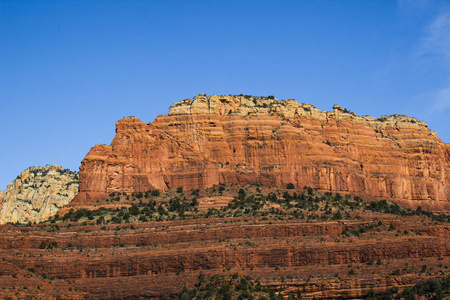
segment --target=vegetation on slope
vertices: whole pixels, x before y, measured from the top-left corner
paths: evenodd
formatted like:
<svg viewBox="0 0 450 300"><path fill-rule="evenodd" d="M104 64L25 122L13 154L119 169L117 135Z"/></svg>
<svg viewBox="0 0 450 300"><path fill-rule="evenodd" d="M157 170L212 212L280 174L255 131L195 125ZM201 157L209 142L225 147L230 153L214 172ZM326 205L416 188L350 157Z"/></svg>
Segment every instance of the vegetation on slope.
<svg viewBox="0 0 450 300"><path fill-rule="evenodd" d="M321 193L309 187L299 190L294 189L292 184L288 184L287 189L269 189L269 192L263 193L258 185L242 187L239 190L221 185L203 191L195 190L185 192L180 188L161 194L156 190L128 195L124 193L111 193L106 202L123 206L112 209L103 207L96 210L81 209L76 211L72 210L62 217L56 216L51 222L83 222L99 224L112 224L206 218L216 217L221 218L254 217L264 220L300 219L309 221L314 220L324 221L349 219L360 219L359 212L368 211L386 214L393 214L405 217L410 216L422 216L438 222L450 222L450 215L436 214L419 208L415 210L382 200L365 203L361 198L327 192ZM234 197L226 206L199 210L199 197L219 197L225 194Z"/></svg>
<svg viewBox="0 0 450 300"><path fill-rule="evenodd" d="M237 273L226 275L213 275L207 281L202 273L198 278L198 281L192 289L184 288L182 292L174 299L184 300L209 299L248 299L271 300L286 299L290 300L303 299L300 291L283 296L267 286L263 286L259 281L247 276L243 276ZM376 300L403 299L407 300L424 299L445 299L445 293L450 292L450 277L445 277L441 279L430 279L418 283L411 287L407 287L400 291L398 287L394 286L383 292L376 293L372 289L365 299Z"/></svg>
<svg viewBox="0 0 450 300"><path fill-rule="evenodd" d="M201 273L194 288L190 289L184 288L178 297L181 300L204 299L249 299L272 300L285 299L282 295L277 293L272 289L266 286L261 285L260 280L255 280L248 276L243 276L237 273L235 273L228 275L213 275L207 281ZM290 295L287 299L292 300L303 299L299 290L295 295Z"/></svg>
<svg viewBox="0 0 450 300"><path fill-rule="evenodd" d="M114 193L95 210L84 209L74 210L36 226L4 227L3 231L17 230L25 234L42 231L56 232L60 230L73 238L60 241L57 233L34 244L35 254L22 254L31 255L71 256L94 261L108 255L138 255L182 249L182 253L191 249L206 248L212 245L228 253L249 253L272 248L274 244L295 249L306 247L324 247L344 249L348 246L358 245L371 247L377 243L391 244L399 236L398 241L414 246L423 240L425 248L429 241L434 242L428 235L427 227L448 228L439 223L449 221L449 216L425 211L420 208L415 210L402 207L384 200L369 202L347 195L323 193L308 187L296 189L292 183L282 188L269 188L253 185L239 187L216 186L206 190L185 191L180 188L163 193L156 191L132 194ZM281 299L277 292L282 292L285 298L300 299L302 295L297 292L298 286L306 298L315 296L304 286L310 287L317 283L352 282L367 282L358 295L372 299L442 299L442 295L448 294L448 252L443 251L431 256L424 255L416 257L380 255L375 257L369 255L348 263L329 264L319 263L310 266L279 264L264 267L249 265L236 267L222 266L213 270L202 268L208 277L199 276L199 282L194 285L194 281L181 281L189 275L191 279L197 276L188 269L176 266L162 272L156 266L150 269L156 273L145 276L152 279L162 276L173 277L182 282L171 295L181 292L175 299ZM269 234L258 237L247 233L231 235L214 235L200 240L163 241L168 234L183 236L186 224L196 235L199 224L220 224L220 226L205 227L200 230L205 238L209 230L224 230L232 227L237 232L241 226L232 223L242 222L243 228L257 227L273 229ZM311 235L306 231L290 236L278 235L278 230L285 224L292 227L301 226L316 228L334 228L333 234L327 231ZM48 280L50 272L35 263L25 264L20 261L19 266ZM396 282L400 288L394 287L380 293L380 285L375 280L373 284L368 278L386 278L386 282ZM92 246L83 235L95 237L114 236L114 241ZM15 254L4 258L9 263L21 258ZM15 277L11 279L9 291L13 291ZM189 221L159 223L159 221L184 220ZM139 235L138 239L130 239L135 234ZM245 274L223 275L232 272ZM412 286L420 280L428 281ZM184 284L189 287L180 292ZM196 273L201 269L193 268ZM268 286L277 288L272 290Z"/></svg>
<svg viewBox="0 0 450 300"><path fill-rule="evenodd" d="M446 299L445 293L450 292L450 276L440 279L429 279L425 281L420 282L411 287L407 287L401 291L396 287L393 287L381 293L376 294L373 290L369 292L369 295L364 299L378 299L382 300L387 299L403 299L407 300L424 299Z"/></svg>

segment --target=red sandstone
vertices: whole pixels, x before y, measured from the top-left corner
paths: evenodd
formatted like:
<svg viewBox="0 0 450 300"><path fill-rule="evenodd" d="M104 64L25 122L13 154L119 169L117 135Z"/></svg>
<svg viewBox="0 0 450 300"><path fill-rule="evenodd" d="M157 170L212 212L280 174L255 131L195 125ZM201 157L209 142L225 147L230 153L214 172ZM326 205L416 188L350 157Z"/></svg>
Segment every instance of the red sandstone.
<svg viewBox="0 0 450 300"><path fill-rule="evenodd" d="M80 169L80 193L72 204L102 199L111 192L142 192L152 189L166 190L181 187L185 189L206 188L219 183L230 185L257 182L267 186L283 186L291 182L298 187L309 186L325 191L348 193L363 196L389 199L414 208L418 206L438 211L448 211L450 207L450 145L445 144L424 123L409 117L396 115L377 119L370 117L359 117L336 106L334 112L321 111L310 105L297 103L293 100L280 101L261 98L247 98L240 96L199 96L191 100L185 100L172 106L168 115L157 117L153 123L144 123L133 116L119 120L116 125L116 135L110 146L98 145L92 148L83 160Z"/></svg>

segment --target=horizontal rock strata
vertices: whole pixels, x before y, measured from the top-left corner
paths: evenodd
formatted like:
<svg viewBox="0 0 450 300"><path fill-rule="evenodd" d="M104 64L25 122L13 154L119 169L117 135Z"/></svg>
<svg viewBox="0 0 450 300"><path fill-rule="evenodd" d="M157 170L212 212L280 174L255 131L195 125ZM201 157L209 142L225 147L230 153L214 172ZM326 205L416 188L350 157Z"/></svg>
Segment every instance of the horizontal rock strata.
<svg viewBox="0 0 450 300"><path fill-rule="evenodd" d="M54 232L49 231L53 226L42 227L34 226L26 228L2 227L0 257L0 279L5 287L13 293L21 290L19 282L30 290L30 275L41 277L41 282L47 282L49 277L55 281L48 288L57 288L55 294L69 291L84 294L84 299L119 298L155 299L160 295L178 294L184 286L193 287L200 273L207 275L239 272L261 280L262 284L271 286L285 295L300 290L306 298L315 296L322 299L353 299L364 298L371 290L382 291L394 285L403 288L434 277L441 272L448 274L447 266L450 260L449 224L437 224L417 217L409 218L386 217L368 214L361 220L346 220L345 222L261 221L255 223L250 219L234 219L233 223L224 219L190 220L135 224L110 225L62 227ZM373 230L356 237L347 237L342 234L346 230L380 222L384 223L380 231ZM11 278L11 274L26 271L22 278ZM427 265L427 273L421 272L423 265ZM41 246L54 244L52 250ZM352 268L358 275L348 275ZM396 227L395 232L387 229L392 225ZM399 236L403 229L409 233Z"/></svg>
<svg viewBox="0 0 450 300"><path fill-rule="evenodd" d="M420 206L438 211L450 210L450 146L443 143L435 133L427 128L426 124L414 118L401 115L384 116L377 118L366 116L361 117L335 105L332 112L322 111L309 104L301 104L292 99L280 101L271 97L200 95L172 105L167 115L157 117L154 122L145 124L133 116L119 120L116 125L116 135L110 146L98 145L92 148L83 160L80 169L80 194L75 201L82 202L101 198L112 192L142 192L152 189L166 190L181 187L185 189L207 188L215 184L246 184L255 182L270 186L281 186L292 182L297 187L310 186L319 190L347 193L363 196L389 199L414 208Z"/></svg>

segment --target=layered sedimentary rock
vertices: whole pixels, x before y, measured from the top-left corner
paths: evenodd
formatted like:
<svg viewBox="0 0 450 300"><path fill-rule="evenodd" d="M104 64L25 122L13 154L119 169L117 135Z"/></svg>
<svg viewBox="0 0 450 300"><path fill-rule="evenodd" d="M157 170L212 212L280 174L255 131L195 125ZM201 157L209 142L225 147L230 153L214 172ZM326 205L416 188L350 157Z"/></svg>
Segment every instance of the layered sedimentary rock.
<svg viewBox="0 0 450 300"><path fill-rule="evenodd" d="M401 289L429 279L449 276L450 250L449 237L450 225L416 217L399 217L360 211L361 220L330 221L316 220L264 220L257 217L239 218L215 218L124 224L103 224L99 225L76 223L69 227L62 223L27 226L0 226L0 278L3 298L21 293L20 299L75 299L74 291L84 296L80 299L158 299L160 295L169 296L179 294L185 285L192 289L202 273L208 277L213 275L238 272L260 280L263 285L269 285L284 295L296 293L299 288L305 299L365 299L371 290L381 292L395 285ZM357 236L344 234L359 228L367 228L368 224L376 226ZM398 230L389 230L392 225ZM41 294L47 297L36 297Z"/></svg>
<svg viewBox="0 0 450 300"><path fill-rule="evenodd" d="M428 129L426 124L414 118L401 115L384 116L377 118L366 116L361 117L335 105L332 112L322 111L309 104L303 104L291 99L281 101L271 97L201 95L172 105L167 115L157 117L154 122L145 124L133 116L119 120L116 125L116 135L110 146L100 145L93 147L82 162L80 169L80 194L77 198L80 202L90 198L100 198L111 192L140 192L152 189L166 190L180 186L186 189L210 187L215 184L246 184L255 182L270 186L279 186L292 182L298 187L309 186L319 189L394 200L405 205L444 211L450 209L450 145L444 144L434 132Z"/></svg>
<svg viewBox="0 0 450 300"><path fill-rule="evenodd" d="M62 168L56 165L50 165L43 167L31 167L22 172L18 177L7 186L7 190L3 194L1 201L0 218L0 224L4 224L8 222L17 222L21 223L32 222L39 222L47 219L51 216L55 215L60 208L71 201L78 192L78 174Z"/></svg>

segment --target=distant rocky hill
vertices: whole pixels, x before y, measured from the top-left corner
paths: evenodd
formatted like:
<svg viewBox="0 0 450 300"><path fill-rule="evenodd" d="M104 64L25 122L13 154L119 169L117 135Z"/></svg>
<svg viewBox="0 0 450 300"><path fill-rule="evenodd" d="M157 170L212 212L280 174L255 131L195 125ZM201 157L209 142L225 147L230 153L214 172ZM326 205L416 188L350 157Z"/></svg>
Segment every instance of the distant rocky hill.
<svg viewBox="0 0 450 300"><path fill-rule="evenodd" d="M78 180L78 173L67 170L55 165L51 165L43 167L31 167L22 172L18 177L7 186L7 190L0 195L0 224L4 224L10 222L14 223L39 222L45 220L54 215L64 205L70 202L78 192L79 181Z"/></svg>
<svg viewBox="0 0 450 300"><path fill-rule="evenodd" d="M185 189L207 188L217 184L249 184L254 182L269 186L282 186L292 182L296 187L310 186L319 190L346 193L367 197L385 198L413 208L420 207L447 212L450 208L450 146L443 143L435 133L427 128L427 124L411 117L400 115L383 116L379 118L359 116L335 104L332 112L322 111L309 104L303 104L291 99L281 101L271 97L201 95L171 105L168 115L158 116L153 123L144 123L133 116L119 120L116 125L116 135L110 146L98 145L92 148L83 160L80 169L80 193L72 203L95 202L113 192L143 192L152 189L166 190L181 187Z"/></svg>

